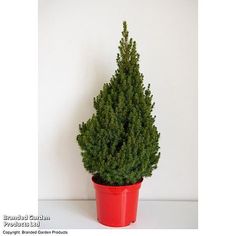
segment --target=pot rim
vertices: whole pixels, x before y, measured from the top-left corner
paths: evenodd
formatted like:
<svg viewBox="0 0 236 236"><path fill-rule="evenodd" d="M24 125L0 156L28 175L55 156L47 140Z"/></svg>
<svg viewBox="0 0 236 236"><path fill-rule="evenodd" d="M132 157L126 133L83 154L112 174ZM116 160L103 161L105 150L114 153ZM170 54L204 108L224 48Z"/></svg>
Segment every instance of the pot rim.
<svg viewBox="0 0 236 236"><path fill-rule="evenodd" d="M98 186L102 188L108 188L115 189L130 188L128 187L132 188L137 186L138 187L140 186L143 181L143 178L141 178L141 180L133 184L125 185L108 185L96 183L95 178L94 180L94 176L93 175L91 179L94 184L94 185Z"/></svg>

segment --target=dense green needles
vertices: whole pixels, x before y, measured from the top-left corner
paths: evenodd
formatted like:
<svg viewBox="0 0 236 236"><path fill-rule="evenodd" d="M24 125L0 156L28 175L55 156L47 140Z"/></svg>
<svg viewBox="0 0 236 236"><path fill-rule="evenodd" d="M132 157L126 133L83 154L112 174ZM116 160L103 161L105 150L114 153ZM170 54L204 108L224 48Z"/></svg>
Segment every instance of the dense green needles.
<svg viewBox="0 0 236 236"><path fill-rule="evenodd" d="M97 182L108 185L127 185L135 183L144 177L151 176L153 169L157 168L157 164L160 157L159 146L159 140L160 134L154 124L156 118L151 114L154 105L149 84L147 89L143 84L143 76L139 71L139 55L136 50L136 43L131 37L130 40L126 22L123 22L123 28L122 37L120 41L119 52L117 55L117 62L118 68L109 83L104 84L103 88L98 96L94 100L94 106L96 113L85 123L83 122L79 127L80 133L76 138L82 150L83 162L86 169L95 176Z"/></svg>

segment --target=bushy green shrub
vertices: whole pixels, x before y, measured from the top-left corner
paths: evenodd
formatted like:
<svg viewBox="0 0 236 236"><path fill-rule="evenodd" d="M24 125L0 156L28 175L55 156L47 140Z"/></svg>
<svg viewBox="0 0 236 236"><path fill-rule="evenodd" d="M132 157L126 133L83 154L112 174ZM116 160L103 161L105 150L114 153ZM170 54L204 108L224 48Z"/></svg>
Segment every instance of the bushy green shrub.
<svg viewBox="0 0 236 236"><path fill-rule="evenodd" d="M98 183L109 185L127 185L135 183L144 177L151 176L153 169L157 168L157 164L160 157L159 146L159 140L160 134L154 124L156 117L151 115L154 105L150 89L150 84L146 89L143 84L143 76L139 71L139 55L136 50L136 43L131 37L130 40L126 22L123 22L123 28L122 37L120 41L119 52L117 55L117 62L118 68L109 83L104 84L103 88L98 96L94 100L94 106L96 113L86 122L79 125L80 134L76 138L82 150L83 162L85 167L95 178Z"/></svg>

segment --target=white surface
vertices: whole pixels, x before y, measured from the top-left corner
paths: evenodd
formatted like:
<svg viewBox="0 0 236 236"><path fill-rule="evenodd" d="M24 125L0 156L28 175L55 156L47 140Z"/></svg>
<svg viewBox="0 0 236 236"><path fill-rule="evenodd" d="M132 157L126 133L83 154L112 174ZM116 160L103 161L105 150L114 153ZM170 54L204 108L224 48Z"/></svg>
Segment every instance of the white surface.
<svg viewBox="0 0 236 236"><path fill-rule="evenodd" d="M139 201L137 219L135 223L124 228L136 229L141 228L160 228L164 229L173 228L183 228L181 229L189 228L193 229L198 227L198 205L197 201ZM67 201L61 200L41 200L39 203L39 215L43 214L51 217L51 221L43 221L40 228L45 229L50 229L55 228L60 229L105 228L111 228L97 223L96 212L96 203L92 200L84 200L80 201L76 200Z"/></svg>
<svg viewBox="0 0 236 236"><path fill-rule="evenodd" d="M150 0L142 1L120 0L113 1L107 0L94 1L90 0L39 0L39 193L39 199L90 199L95 197L90 184L90 175L85 171L81 161L80 150L76 140L79 123L88 119L94 111L93 106L93 97L97 95L104 82L108 82L116 68L116 55L121 34L123 20L127 20L130 34L137 42L137 48L140 55L140 64L145 83L150 83L156 105L153 113L157 115L157 126L161 134L161 157L158 170L154 172L152 178L145 179L140 195L140 199L197 199L197 0Z"/></svg>

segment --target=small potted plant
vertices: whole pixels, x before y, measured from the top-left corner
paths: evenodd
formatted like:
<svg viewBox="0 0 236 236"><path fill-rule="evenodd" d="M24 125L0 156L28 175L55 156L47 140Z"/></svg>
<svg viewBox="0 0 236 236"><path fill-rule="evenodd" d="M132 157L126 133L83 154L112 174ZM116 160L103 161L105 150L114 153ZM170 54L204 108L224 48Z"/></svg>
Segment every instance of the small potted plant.
<svg viewBox="0 0 236 236"><path fill-rule="evenodd" d="M155 125L155 116L151 116L154 105L149 85L145 88L143 82L143 75L139 70L139 55L136 50L136 43L129 35L126 22L123 22L123 30L116 62L118 67L111 79L109 83L104 84L103 88L98 96L94 100L94 106L96 113L86 122L79 125L79 132L77 140L81 148L84 166L93 176L92 179L96 193L97 217L98 221L104 225L116 227L126 226L135 221L137 209L139 189L144 177L151 176L152 172L156 167L160 157L159 146L159 142L160 134Z"/></svg>

